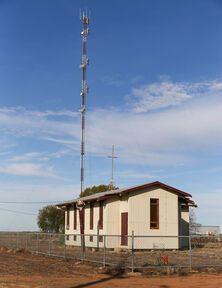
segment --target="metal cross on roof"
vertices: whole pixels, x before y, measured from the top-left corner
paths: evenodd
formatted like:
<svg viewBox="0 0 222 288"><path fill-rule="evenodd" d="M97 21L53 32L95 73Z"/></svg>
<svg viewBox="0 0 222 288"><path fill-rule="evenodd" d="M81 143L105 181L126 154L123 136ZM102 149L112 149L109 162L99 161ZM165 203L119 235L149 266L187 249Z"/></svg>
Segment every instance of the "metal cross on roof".
<svg viewBox="0 0 222 288"><path fill-rule="evenodd" d="M114 147L114 145L112 145L112 155L107 157L112 159L112 170L111 177L111 181L109 185L111 189L113 189L115 185L113 184L115 184L114 181L114 159L118 158L119 157L115 156Z"/></svg>

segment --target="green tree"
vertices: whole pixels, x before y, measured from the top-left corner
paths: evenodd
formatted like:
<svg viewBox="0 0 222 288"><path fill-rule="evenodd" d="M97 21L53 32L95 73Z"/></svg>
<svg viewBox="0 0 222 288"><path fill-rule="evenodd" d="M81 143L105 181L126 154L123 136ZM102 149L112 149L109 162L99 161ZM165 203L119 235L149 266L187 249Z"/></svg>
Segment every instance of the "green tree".
<svg viewBox="0 0 222 288"><path fill-rule="evenodd" d="M55 232L57 233L62 231L63 232L64 232L65 214L64 210L59 209L54 206L47 206L40 210L39 209L38 220L38 225L42 232Z"/></svg>
<svg viewBox="0 0 222 288"><path fill-rule="evenodd" d="M109 190L110 190L110 185L108 185L103 184L96 186L88 187L81 193L80 193L79 197L83 197L91 195L97 193L101 192L105 192ZM113 189L115 190L119 188L117 187L112 187L112 191Z"/></svg>

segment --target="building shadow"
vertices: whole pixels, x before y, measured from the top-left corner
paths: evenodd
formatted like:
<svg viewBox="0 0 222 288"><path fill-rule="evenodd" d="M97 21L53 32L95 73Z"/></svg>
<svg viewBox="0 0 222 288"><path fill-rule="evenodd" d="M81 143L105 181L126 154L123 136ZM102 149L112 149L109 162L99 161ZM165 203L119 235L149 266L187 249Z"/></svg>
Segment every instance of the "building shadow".
<svg viewBox="0 0 222 288"><path fill-rule="evenodd" d="M122 279L125 277L121 276L112 276L104 278L97 280L93 281L80 284L75 285L70 287L71 288L78 288L87 287L102 283L107 282L114 279Z"/></svg>
<svg viewBox="0 0 222 288"><path fill-rule="evenodd" d="M75 285L70 287L71 288L82 288L92 286L98 284L107 282L114 279L124 279L124 277L122 276L109 276L111 277L104 278L97 280L93 281L80 284ZM159 288L170 288L170 286L166 285L160 285Z"/></svg>

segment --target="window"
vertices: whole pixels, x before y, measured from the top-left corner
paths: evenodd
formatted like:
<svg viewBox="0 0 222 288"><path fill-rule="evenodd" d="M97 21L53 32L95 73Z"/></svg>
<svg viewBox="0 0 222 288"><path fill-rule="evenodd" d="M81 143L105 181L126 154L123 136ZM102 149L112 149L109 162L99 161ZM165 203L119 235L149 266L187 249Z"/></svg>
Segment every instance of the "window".
<svg viewBox="0 0 222 288"><path fill-rule="evenodd" d="M76 230L77 228L77 209L74 205L74 217L73 222L74 220L73 225L73 229Z"/></svg>
<svg viewBox="0 0 222 288"><path fill-rule="evenodd" d="M69 241L69 235L67 235L66 238L67 241Z"/></svg>
<svg viewBox="0 0 222 288"><path fill-rule="evenodd" d="M103 201L100 201L99 204L99 229L103 229Z"/></svg>
<svg viewBox="0 0 222 288"><path fill-rule="evenodd" d="M70 219L70 209L71 208L67 207L67 212L66 225L67 227L65 228L69 229Z"/></svg>
<svg viewBox="0 0 222 288"><path fill-rule="evenodd" d="M80 234L84 234L85 220L85 208L83 208L83 209L79 211L79 216L80 230Z"/></svg>
<svg viewBox="0 0 222 288"><path fill-rule="evenodd" d="M99 242L103 242L103 236L99 236Z"/></svg>
<svg viewBox="0 0 222 288"><path fill-rule="evenodd" d="M159 199L152 199L151 197L150 202L150 229L159 229Z"/></svg>
<svg viewBox="0 0 222 288"><path fill-rule="evenodd" d="M93 230L94 214L93 216L94 212L94 204L92 203L90 203L90 230Z"/></svg>
<svg viewBox="0 0 222 288"><path fill-rule="evenodd" d="M85 208L83 208L82 211L82 220L83 230L84 232L85 222Z"/></svg>
<svg viewBox="0 0 222 288"><path fill-rule="evenodd" d="M92 242L93 242L93 236L91 234L89 237L89 241Z"/></svg>
<svg viewBox="0 0 222 288"><path fill-rule="evenodd" d="M77 240L77 236L75 235L73 235L73 241L76 241Z"/></svg>

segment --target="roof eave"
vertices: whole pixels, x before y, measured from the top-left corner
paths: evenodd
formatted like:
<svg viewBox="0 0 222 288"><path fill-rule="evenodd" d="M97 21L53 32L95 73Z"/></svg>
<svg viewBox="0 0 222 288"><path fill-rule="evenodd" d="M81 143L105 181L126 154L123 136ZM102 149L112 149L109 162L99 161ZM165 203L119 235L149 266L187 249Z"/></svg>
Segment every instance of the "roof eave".
<svg viewBox="0 0 222 288"><path fill-rule="evenodd" d="M189 199L187 198L192 197L192 195L186 192L182 191L178 189L163 183L159 182L160 181L157 181L133 187L130 188L126 188L125 190L120 189L116 190L116 193L108 193L111 191L106 191L108 192L104 195L98 195L96 196L97 192L95 195L96 197L93 197L89 199L85 199L84 201L88 202L88 203L96 201L102 201L107 199L108 198L116 196L119 194L123 195L124 194L128 194L131 192L140 190L153 187L153 188L158 187L164 188L167 191L178 194L178 196L184 199ZM75 199L71 201L66 202L57 204L56 206L60 207L63 206L71 206L79 200L81 200L85 198L86 197L80 197L82 198ZM195 206L196 207L197 207L196 203Z"/></svg>

